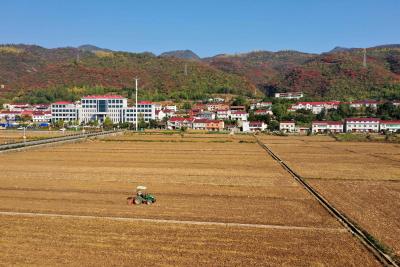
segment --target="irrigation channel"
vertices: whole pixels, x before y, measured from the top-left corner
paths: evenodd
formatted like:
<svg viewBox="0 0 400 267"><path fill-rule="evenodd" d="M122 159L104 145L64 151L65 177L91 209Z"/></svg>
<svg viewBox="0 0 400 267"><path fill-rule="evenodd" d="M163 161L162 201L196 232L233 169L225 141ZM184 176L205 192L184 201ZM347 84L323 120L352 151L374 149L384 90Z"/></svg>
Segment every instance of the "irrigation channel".
<svg viewBox="0 0 400 267"><path fill-rule="evenodd" d="M399 264L378 245L377 245L372 236L355 224L344 214L338 210L322 196L319 192L306 182L306 180L299 175L293 170L278 156L265 144L256 136L254 136L258 144L291 175L294 179L302 185L312 196L316 198L319 203L349 231L360 240L363 245L371 252L372 252L379 261L386 266L392 266L399 267Z"/></svg>
<svg viewBox="0 0 400 267"><path fill-rule="evenodd" d="M122 131L116 131L113 130L109 131L95 132L85 133L73 134L59 137L55 137L38 140L37 140L7 144L0 145L0 153L4 151L14 151L23 150L27 148L40 146L49 144L60 143L82 140L93 137L102 136L118 133Z"/></svg>

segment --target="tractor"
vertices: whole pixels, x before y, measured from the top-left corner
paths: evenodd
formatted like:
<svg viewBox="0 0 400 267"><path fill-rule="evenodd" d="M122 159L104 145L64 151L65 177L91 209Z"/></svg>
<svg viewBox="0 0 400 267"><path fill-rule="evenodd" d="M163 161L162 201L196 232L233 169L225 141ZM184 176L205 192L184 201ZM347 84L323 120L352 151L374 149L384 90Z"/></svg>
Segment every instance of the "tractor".
<svg viewBox="0 0 400 267"><path fill-rule="evenodd" d="M146 191L147 188L144 186L137 186L135 195L127 198L127 204L129 205L133 205L133 204L137 205L144 204L150 205L156 202L156 199L154 195L150 194L149 195Z"/></svg>

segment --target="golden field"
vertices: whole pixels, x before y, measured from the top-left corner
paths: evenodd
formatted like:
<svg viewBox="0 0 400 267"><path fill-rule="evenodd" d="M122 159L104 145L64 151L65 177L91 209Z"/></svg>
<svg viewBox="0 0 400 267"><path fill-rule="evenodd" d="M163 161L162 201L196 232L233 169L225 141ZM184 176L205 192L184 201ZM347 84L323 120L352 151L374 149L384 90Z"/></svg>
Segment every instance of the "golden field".
<svg viewBox="0 0 400 267"><path fill-rule="evenodd" d="M12 143L23 142L24 140L23 136L25 131L21 130L0 130L0 145L3 144ZM26 131L25 136L26 134L26 141L29 141L42 139L54 137L61 136L69 134L70 133L65 133L58 131Z"/></svg>
<svg viewBox="0 0 400 267"><path fill-rule="evenodd" d="M12 153L0 154L0 211L80 215L202 222L253 224L271 226L268 230L242 226L232 227L217 225L172 225L166 222L124 222L102 219L78 219L0 215L0 230L3 234L0 238L0 261L7 265L35 264L56 265L60 264L77 265L87 261L90 266L101 260L106 265L127 265L131 263L149 263L157 265L240 265L244 264L302 266L378 266L373 256L332 217L303 189L249 136L237 136L204 134L166 135L127 135ZM130 196L137 185L147 185L150 192L156 195L158 202L150 206L126 206L126 197ZM281 225L287 229L274 228Z"/></svg>
<svg viewBox="0 0 400 267"><path fill-rule="evenodd" d="M304 178L337 208L376 238L379 242L388 247L395 254L400 255L400 200L400 144L364 142L337 142L332 138L325 136L295 137L297 136L285 137L262 136L260 139L266 144L297 173Z"/></svg>
<svg viewBox="0 0 400 267"><path fill-rule="evenodd" d="M325 136L319 136L299 137L295 136L285 137L263 136L259 138L265 143L283 160L302 176L306 178L337 179L347 179L352 180L356 179L365 180L400 180L400 144L361 142L336 142L333 138Z"/></svg>
<svg viewBox="0 0 400 267"><path fill-rule="evenodd" d="M18 265L57 266L61 265L86 266L126 266L134 264L140 265L171 266L241 266L245 265L266 266L377 266L377 262L347 233L305 231L291 230L261 229L232 228L209 226L195 226L124 222L111 222L104 220L79 220L51 218L32 218L22 217L18 219L0 216L0 228L3 233L0 244L0 258L5 265Z"/></svg>

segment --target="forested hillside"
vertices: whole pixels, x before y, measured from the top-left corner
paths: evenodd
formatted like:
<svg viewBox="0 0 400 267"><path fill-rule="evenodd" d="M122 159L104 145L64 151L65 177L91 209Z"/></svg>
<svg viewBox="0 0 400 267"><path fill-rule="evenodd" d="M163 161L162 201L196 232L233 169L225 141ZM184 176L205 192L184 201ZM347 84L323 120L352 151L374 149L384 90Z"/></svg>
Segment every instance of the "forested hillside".
<svg viewBox="0 0 400 267"><path fill-rule="evenodd" d="M5 85L0 90L0 96L4 98L39 95L45 97L49 94L58 99L57 92L64 96L69 94L69 98L96 91L131 92L134 77L140 77L141 96L156 99L171 98L192 99L201 99L212 93L231 93L251 96L255 93L259 96L272 94L277 91L304 91L308 97L318 99L327 99L348 100L366 98L400 98L400 45L379 46L367 49L367 67L363 66L363 49L334 48L331 52L322 54L311 54L294 51L266 52L262 51L233 55L220 55L210 58L200 59L191 51L175 51L157 56L151 53L138 53L118 52L87 45L76 48L71 47L51 49L30 45L1 45L0 50L0 84Z"/></svg>
<svg viewBox="0 0 400 267"><path fill-rule="evenodd" d="M309 97L336 99L377 98L400 98L400 46L394 45L376 47L367 49L367 67L363 67L364 49L352 49L336 48L332 52L319 55L302 53L294 51L285 51L273 53L263 51L237 55L224 55L206 59L209 64L229 73L235 73L246 77L267 94L271 94L277 91L305 91Z"/></svg>
<svg viewBox="0 0 400 267"><path fill-rule="evenodd" d="M190 60L185 60L172 57L158 57L150 53L133 53L71 48L47 49L36 46L19 45L13 46L0 46L0 83L5 85L1 95L16 93L21 94L39 89L58 88L62 90L73 87L103 88L116 91L133 87L134 77L140 77L140 86L142 93L154 96L177 96L183 98L201 98L208 94L218 92L225 92L245 94L255 93L256 87L244 77L222 71L210 66L206 63Z"/></svg>

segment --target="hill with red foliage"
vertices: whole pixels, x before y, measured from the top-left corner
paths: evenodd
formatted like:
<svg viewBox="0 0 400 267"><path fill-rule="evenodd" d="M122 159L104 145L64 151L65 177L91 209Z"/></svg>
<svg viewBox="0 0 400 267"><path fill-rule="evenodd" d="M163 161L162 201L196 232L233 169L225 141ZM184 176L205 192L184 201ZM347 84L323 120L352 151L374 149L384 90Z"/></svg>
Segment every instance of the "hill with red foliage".
<svg viewBox="0 0 400 267"><path fill-rule="evenodd" d="M226 91L245 94L256 91L255 86L245 78L241 76L225 72L210 66L206 63L200 61L186 60L173 57L158 57L150 53L136 53L118 52L101 49L90 49L68 48L46 49L38 46L24 45L2 45L0 49L0 84L4 84L8 92L23 92L46 88L78 87L85 86L92 87L96 86L110 88L117 90L133 86L133 77L140 77L140 88L150 94L154 93L168 95L178 92L184 92L188 97L210 93Z"/></svg>
<svg viewBox="0 0 400 267"><path fill-rule="evenodd" d="M211 93L229 93L250 95L257 90L270 95L277 91L303 91L308 96L316 98L345 99L376 98L394 98L400 96L400 45L379 46L367 49L367 67L363 66L363 49L355 49L337 48L328 53L318 54L311 54L294 51L286 51L272 52L262 51L233 55L220 55L199 60L188 60L174 56L156 56L150 53L138 53L118 52L87 45L77 48L72 47L51 49L30 45L1 45L0 50L0 84L4 84L6 88L0 89L0 94L8 92L22 94L36 89L82 87L98 87L111 88L116 91L133 86L133 77L140 77L140 88L149 95L156 94L167 96L178 95L182 98L198 98Z"/></svg>
<svg viewBox="0 0 400 267"><path fill-rule="evenodd" d="M274 53L264 51L235 55L222 55L206 59L210 65L227 72L245 76L268 95L278 91L302 91L311 96L321 98L350 99L355 98L372 98L389 97L395 95L400 96L400 46L394 45L376 47L367 49L367 67L363 67L364 49L336 49L332 52L319 55L309 54L293 51L283 51Z"/></svg>

